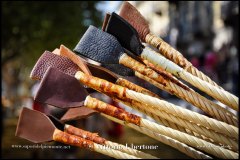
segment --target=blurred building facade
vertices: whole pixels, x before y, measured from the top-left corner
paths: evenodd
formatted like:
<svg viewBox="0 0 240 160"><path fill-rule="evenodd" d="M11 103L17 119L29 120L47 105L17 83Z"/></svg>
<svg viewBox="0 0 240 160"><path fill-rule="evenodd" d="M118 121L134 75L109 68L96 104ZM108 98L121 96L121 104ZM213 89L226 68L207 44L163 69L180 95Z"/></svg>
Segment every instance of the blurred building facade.
<svg viewBox="0 0 240 160"><path fill-rule="evenodd" d="M218 30L224 27L231 26L238 33L238 21L236 21L238 14L238 1L175 1L128 1L137 8L140 12L148 21L150 25L150 30L155 34L170 41L169 35L174 34L170 32L179 32L173 35L177 35L179 44L187 44L197 39L207 39L211 42L216 35Z"/></svg>

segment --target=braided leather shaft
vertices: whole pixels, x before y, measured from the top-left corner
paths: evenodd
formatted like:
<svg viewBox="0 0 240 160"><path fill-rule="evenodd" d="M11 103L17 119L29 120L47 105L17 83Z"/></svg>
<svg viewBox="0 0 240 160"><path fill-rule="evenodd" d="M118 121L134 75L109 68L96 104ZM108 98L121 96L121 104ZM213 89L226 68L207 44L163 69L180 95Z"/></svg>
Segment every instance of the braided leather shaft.
<svg viewBox="0 0 240 160"><path fill-rule="evenodd" d="M202 108L198 107L210 115L221 121L223 121L229 124L236 126L238 126L238 118L231 112L213 102L202 96L198 93L191 89L187 92L185 92L185 90L175 84L171 82L169 82L169 85L171 89L175 92L180 93L177 95L181 98L183 98L187 99L188 102L196 105L197 106L202 106L200 107Z"/></svg>
<svg viewBox="0 0 240 160"><path fill-rule="evenodd" d="M164 125L172 128L189 134L205 140L221 146L225 148L228 148L235 151L238 150L238 146L237 142L228 137L228 138L220 134L213 131L189 122L185 120L175 116L167 113L163 111L159 112L156 113L156 109L151 108L144 104L137 101L126 99L124 97L124 101L122 98L121 100L114 97L110 97L116 101L121 102L128 106L141 112L151 117L152 118L156 121ZM224 144L223 146L221 145Z"/></svg>
<svg viewBox="0 0 240 160"><path fill-rule="evenodd" d="M170 128L159 125L155 123L149 121L145 119L141 119L141 121L140 126L144 127L158 133L169 136L170 137L179 140L179 141L191 146L199 149L215 156L219 158L228 158L226 159L233 158L238 158L238 153L225 149L203 140L187 134Z"/></svg>
<svg viewBox="0 0 240 160"><path fill-rule="evenodd" d="M163 106L160 109L164 108L165 111L168 112L181 116L181 118L190 120L197 123L201 124L206 127L208 127L220 133L222 133L234 138L237 138L238 136L237 128L215 120L188 110L177 107L175 107L175 105L169 103L150 96L146 95L133 91L127 89L117 85L111 83L105 80L101 79L91 76L85 74L81 72L76 72L75 77L83 83L102 92L110 94L113 96L130 98L140 102L148 104L151 106Z"/></svg>
<svg viewBox="0 0 240 160"><path fill-rule="evenodd" d="M96 89L97 91L105 94L110 96L110 97L116 101L117 101L121 102L138 110L141 112L146 114L154 119L159 122L163 124L172 128L177 129L184 132L189 133L193 134L191 135L200 136L196 133L194 133L188 129L186 130L180 126L177 125L164 119L162 119L154 114L150 112L148 112L141 107L139 107L143 105L143 104L139 102L132 100L130 101L132 102L126 102L126 101L125 97L124 100L118 100L123 98L119 98L113 97L110 93L110 95L106 92L101 91L103 90ZM124 79L120 79L120 77L117 82L118 82L117 84L128 88L129 89L134 89L129 85L125 85L129 83L125 83ZM142 89L140 90L137 88L134 90L137 91L141 93L144 93L148 95L152 95L148 93L151 91L147 92L146 92L143 90Z"/></svg>
<svg viewBox="0 0 240 160"><path fill-rule="evenodd" d="M142 127L129 123L125 123L125 122L110 116L101 113L101 115L102 115L107 118L113 121L122 125L124 125L134 129L159 141L176 149L189 156L193 158L200 159L211 159L211 157L199 151L198 151L191 147L177 140L164 135L160 134L157 133Z"/></svg>
<svg viewBox="0 0 240 160"><path fill-rule="evenodd" d="M178 97L184 99L190 103L192 104L196 104L196 106L201 106L201 108L199 107L197 107L201 109L210 115L214 117L219 120L223 121L229 124L236 126L238 126L238 120L236 116L232 113L209 100L199 94L191 89L190 89L187 91L174 83L170 82L168 82L168 88L171 88L167 91L171 94L175 94ZM135 75L140 78L145 80L157 87L163 90L164 86L154 80L147 77L138 72L135 72ZM198 99L194 98L197 97Z"/></svg>
<svg viewBox="0 0 240 160"><path fill-rule="evenodd" d="M238 97L226 91L213 86L210 84L198 78L196 78L189 73L184 71L182 72L180 72L179 75L182 79L186 80L190 83L195 85L194 86L198 88L214 98L219 101L227 105L233 109L238 111Z"/></svg>
<svg viewBox="0 0 240 160"><path fill-rule="evenodd" d="M165 118L166 119L174 122L184 127L194 131L202 135L206 135L207 137L211 138L216 141L216 142L221 143L227 146L228 145L235 150L237 150L237 143L229 138L227 138L224 136L213 131L205 129L204 127L200 127L195 124L192 124L186 121L180 119L170 114L164 114L164 112L157 112L156 109L150 108L152 107L147 107L149 111L158 115ZM90 97L91 96L88 96L85 101L85 106L95 109L101 112L106 113L115 117L115 116L119 118L123 116L119 116L122 112L121 110L113 106L107 105L107 104ZM139 124L139 123L134 120L139 118L134 117L134 115L131 115L124 111L125 117L124 119L130 122L130 123ZM132 102L135 102L124 98L124 101L126 100L127 102L123 102L127 104L130 102L134 104L137 104ZM134 119L130 121L127 117L128 117L128 115ZM109 107L104 107L107 106Z"/></svg>
<svg viewBox="0 0 240 160"><path fill-rule="evenodd" d="M144 104L137 101L131 100L124 98L119 98L113 97L113 96L99 90L97 91L105 94L111 97L113 100L124 103L124 104L129 106L151 117L158 122L165 125L178 130L184 132L188 133L197 137L200 137L206 140L210 141L212 140L204 136L200 136L199 134L192 131L188 129L186 129L167 120L160 117L156 115L155 116L155 112L152 113L148 111L147 112L145 107L145 109L143 108ZM152 111L153 109L150 108ZM148 110L149 110L149 108L147 109Z"/></svg>
<svg viewBox="0 0 240 160"><path fill-rule="evenodd" d="M163 55L167 58L175 63L186 70L190 73L211 84L221 89L223 89L222 88L207 76L192 65L183 55L168 44L161 39L161 38L154 35L150 33L150 34L147 35L145 39L147 43L157 48L160 52Z"/></svg>
<svg viewBox="0 0 240 160"><path fill-rule="evenodd" d="M226 91L212 85L191 74L180 67L174 63L170 61L158 53L153 50L149 48L145 47L142 52L141 55L142 58L147 60L151 63L159 67L164 69L164 70L173 74L178 77L179 77L188 82L199 89L203 91L214 98L227 105L235 110L238 110L238 97Z"/></svg>
<svg viewBox="0 0 240 160"><path fill-rule="evenodd" d="M202 106L202 108L201 109L207 113L212 113L210 114L212 117L216 117L216 120L217 119L225 122L232 125L237 126L238 126L238 118L231 112L207 99L185 85L180 81L169 73L163 70L162 68L155 66L146 60L143 60L144 63L149 67L161 75L165 77L168 79L168 83L172 83L169 85L168 85L171 91L171 93L174 93L179 97L183 99L188 99L188 102L194 104L196 104L196 106ZM145 77L141 77L144 79L149 79L149 80L146 81L151 81L149 78ZM195 98L193 97L195 97L199 98L199 100ZM212 106L214 107L208 107L208 105ZM190 94L194 95L192 96L188 95ZM178 95L175 93L179 93L179 95ZM158 81L157 79L154 80ZM160 89L162 88L161 86ZM190 92L188 93L185 92Z"/></svg>
<svg viewBox="0 0 240 160"><path fill-rule="evenodd" d="M161 89L165 90L172 94L174 94L179 97L185 100L201 109L212 116L217 118L217 119L221 120L230 124L237 125L237 118L230 112L216 104L197 93L192 90L183 88L170 82L153 70L144 65L130 57L126 55L122 56L121 55L120 63L148 77L144 78L146 79L149 78L153 79L161 84Z"/></svg>
<svg viewBox="0 0 240 160"><path fill-rule="evenodd" d="M143 104L139 102L132 100L131 101L131 102L122 101L122 100L115 99L112 97L110 97L117 101L124 103L126 105L130 106L130 107L139 111L147 115L152 118L159 123L172 128L180 131L183 132L193 135L197 137L209 140L210 139L204 136L201 136L198 134L188 129L186 129L180 125L177 125L171 121L169 121L165 119L161 116L155 114L154 109L147 107ZM163 110L162 112L164 112Z"/></svg>
<svg viewBox="0 0 240 160"><path fill-rule="evenodd" d="M234 151L237 151L238 149L238 143L232 139L214 131L210 129L205 129L207 128L199 126L196 124L192 123L180 118L175 116L171 114L167 114L167 113L162 111L158 113L157 115L162 117L170 122L174 123L184 128L189 129L191 133L190 134L207 141L211 141L210 139L214 140L213 141L212 143L219 145L223 145L225 147ZM196 133L200 135L196 136ZM179 130L179 127L176 129ZM160 115L159 113L160 113L162 114ZM153 111L152 109L151 111Z"/></svg>
<svg viewBox="0 0 240 160"><path fill-rule="evenodd" d="M227 141L222 141L224 140L218 141L217 139L217 141L221 143L222 142L223 142L227 145L222 146L225 148L225 147L231 149L233 149L235 152L238 148L238 146L237 142L231 139L227 139ZM144 76L138 72L135 72L135 74L136 76L145 80L151 83L161 89L162 85L151 79L146 77L147 76ZM203 139L211 142L216 144L216 140L215 141L215 142L208 138L204 136L199 136L197 133L193 132L188 132L191 130L186 130L188 131L187 133ZM178 125L180 122L181 127L184 123L181 123L182 122L180 121L184 119L179 120L178 118L176 121L173 122L176 122ZM215 137L213 133L214 139L218 138L219 140L219 136ZM175 128L171 126L171 128L179 130L179 128ZM174 117L174 118L170 120L172 121L178 117ZM203 134L205 135L208 133L206 132ZM168 115L166 118L170 118ZM201 126L196 125L195 126L200 127ZM194 126L190 126L190 127L194 127ZM164 124L167 126L169 125ZM225 136L222 137L226 138ZM189 121L184 121L187 122ZM203 129L202 131L204 132ZM155 111L154 113L156 113ZM192 124L191 122L190 124ZM188 126L187 128L189 128ZM230 144L229 142L230 140ZM217 144L219 144L218 142ZM148 109L149 111L149 108Z"/></svg>
<svg viewBox="0 0 240 160"><path fill-rule="evenodd" d="M112 97L110 97L116 101L123 103L128 106L141 112L147 115L152 118L156 121L160 123L165 125L166 126L176 129L180 131L188 133L189 132L191 132L192 135L194 135L190 130L186 131L186 129L173 123L172 122L162 118L162 117L159 116L150 111L154 110L151 107L150 109L145 105L144 104L134 100L131 100L129 103L127 99L122 100Z"/></svg>
<svg viewBox="0 0 240 160"><path fill-rule="evenodd" d="M161 117L163 117L167 120L171 122L173 122L178 125L188 129L194 132L195 133L199 134L200 136L193 135L197 137L211 142L209 139L209 138L213 140L215 144L219 145L223 145L234 151L237 151L238 149L238 143L232 139L214 131L210 129L206 129L205 127L198 126L198 125L187 121L175 116L171 114L167 114L166 112L161 112ZM157 115L160 116L160 114ZM206 139L205 137L206 135Z"/></svg>
<svg viewBox="0 0 240 160"><path fill-rule="evenodd" d="M171 114L167 113L163 111L158 112L153 108L139 102L132 100L125 99L123 100L118 100L116 101L120 101L125 104L151 117L155 120L167 126L172 128L183 132L188 133L197 137L211 142L218 145L222 145L227 148L237 152L238 148L238 143L230 138L225 136L210 129L205 128L198 125L185 120ZM116 100L115 97L114 100Z"/></svg>
<svg viewBox="0 0 240 160"><path fill-rule="evenodd" d="M218 87L220 89L224 90L224 89L212 80L206 75L202 72L197 69L197 68L192 65L187 68L185 70L193 75L198 77L204 81L205 81L216 87Z"/></svg>
<svg viewBox="0 0 240 160"><path fill-rule="evenodd" d="M182 118L192 122L211 129L235 139L238 139L238 128L235 127L227 124L205 116L195 112L185 109L162 100L139 93L134 92L130 90L127 90L126 93L127 97L133 99L137 101L144 102L150 106L148 107L152 107L155 108L155 114L161 111L162 110L166 112Z"/></svg>

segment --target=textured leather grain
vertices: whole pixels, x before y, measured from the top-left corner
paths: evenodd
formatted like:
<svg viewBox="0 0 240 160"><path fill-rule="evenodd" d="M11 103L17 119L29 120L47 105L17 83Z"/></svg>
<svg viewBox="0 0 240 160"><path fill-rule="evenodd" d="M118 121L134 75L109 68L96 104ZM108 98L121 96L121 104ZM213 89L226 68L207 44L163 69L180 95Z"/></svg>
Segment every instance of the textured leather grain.
<svg viewBox="0 0 240 160"><path fill-rule="evenodd" d="M105 31L115 36L122 46L123 47L127 49L131 52L135 54L140 55L141 54L143 50L142 49L143 46L140 41L138 33L128 22L121 17L115 13L113 12L108 22L108 24Z"/></svg>
<svg viewBox="0 0 240 160"><path fill-rule="evenodd" d="M45 74L40 84L39 90L38 91L35 97L35 100L40 102L43 103L49 104L57 107L64 108L79 107L83 106L84 102L85 99L88 94L82 85L73 77L62 72L55 68L50 67Z"/></svg>
<svg viewBox="0 0 240 160"><path fill-rule="evenodd" d="M49 67L54 67L62 71L67 74L74 76L76 72L80 70L77 65L72 62L72 61L65 57L60 56L52 53L48 51L45 51L38 60L32 70L30 76L30 78L39 80L42 79L42 78L44 74L48 68Z"/></svg>
<svg viewBox="0 0 240 160"><path fill-rule="evenodd" d="M150 33L150 30L148 22L145 19L137 9L132 5L129 2L125 1L126 2L123 2L122 6L121 6L119 15L129 22L133 27L137 30L141 40L144 42L145 42L145 39L146 35Z"/></svg>
<svg viewBox="0 0 240 160"><path fill-rule="evenodd" d="M118 60L120 56L123 52L124 51L120 44L115 37L91 25L89 27L76 46L75 45L74 51L86 57L96 61L100 63L107 64L118 64Z"/></svg>

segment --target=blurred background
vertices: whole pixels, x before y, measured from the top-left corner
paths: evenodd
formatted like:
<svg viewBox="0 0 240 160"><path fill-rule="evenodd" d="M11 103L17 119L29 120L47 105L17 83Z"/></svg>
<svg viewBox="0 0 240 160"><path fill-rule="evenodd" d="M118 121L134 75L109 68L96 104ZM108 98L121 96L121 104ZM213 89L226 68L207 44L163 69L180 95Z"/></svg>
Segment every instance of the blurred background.
<svg viewBox="0 0 240 160"><path fill-rule="evenodd" d="M32 143L14 136L19 113L22 106L34 108L33 97L36 91L38 83L30 79L29 75L36 61L45 50L51 51L63 44L69 48L73 49L90 24L100 28L102 24L104 16L106 12L118 12L122 2L120 1L101 1L63 2L23 2L5 1L1 3L1 17L2 21L1 40L1 71L2 75L1 88L2 108L1 106L2 158L9 158L106 158L110 158L100 154L72 147L68 150L50 149L34 149L14 148L12 145L22 144L23 145ZM221 86L225 89L238 96L238 69L239 43L238 39L239 31L238 23L239 15L239 1L193 1L189 2L173 1L128 1L136 7L149 22L151 31L155 34L159 36L178 50L196 67L205 73ZM124 127L115 124L99 116L93 116L74 124L90 131L99 132L99 135L119 143L159 145L158 150L147 150L145 151L161 158L190 158L185 155L170 147L160 143L146 136ZM158 89L143 81L135 79L134 77L126 77L131 80L153 91L158 94L166 100L186 108L201 112L187 103ZM134 111L121 104L117 104L107 97L100 95L96 95L101 99L109 103L113 103L128 110L144 117L144 115ZM101 125L94 125L96 121L101 122ZM55 110L49 107L50 111Z"/></svg>

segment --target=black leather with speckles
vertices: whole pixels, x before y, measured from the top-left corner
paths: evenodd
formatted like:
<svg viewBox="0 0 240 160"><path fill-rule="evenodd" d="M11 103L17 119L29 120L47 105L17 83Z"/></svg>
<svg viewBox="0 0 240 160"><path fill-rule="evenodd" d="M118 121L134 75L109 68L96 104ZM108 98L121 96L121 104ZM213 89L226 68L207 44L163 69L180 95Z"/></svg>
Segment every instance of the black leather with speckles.
<svg viewBox="0 0 240 160"><path fill-rule="evenodd" d="M78 43L73 50L75 52L80 55L101 63L102 63L102 66L120 75L125 76L130 76L134 75L133 71L124 66L120 64L119 63L119 57L123 54L124 50L120 44L114 36L95 27L90 25L89 27Z"/></svg>
<svg viewBox="0 0 240 160"><path fill-rule="evenodd" d="M93 26L89 26L89 27L79 42L74 49L74 51L86 57L101 63L106 64L118 64L119 60L119 56L125 51L123 49L115 37Z"/></svg>

